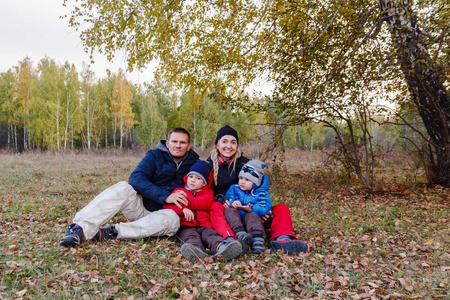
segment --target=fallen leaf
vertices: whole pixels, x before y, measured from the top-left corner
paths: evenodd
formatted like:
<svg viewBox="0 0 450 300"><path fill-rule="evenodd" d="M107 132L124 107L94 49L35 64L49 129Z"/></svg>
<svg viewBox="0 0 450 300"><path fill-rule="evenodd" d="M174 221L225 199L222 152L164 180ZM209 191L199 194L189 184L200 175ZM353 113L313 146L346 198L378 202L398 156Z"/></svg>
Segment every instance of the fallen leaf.
<svg viewBox="0 0 450 300"><path fill-rule="evenodd" d="M343 286L347 286L347 282L342 276L339 280L340 284Z"/></svg>
<svg viewBox="0 0 450 300"><path fill-rule="evenodd" d="M313 284L318 284L319 282L318 278L317 278L316 274L315 274L311 276L311 280Z"/></svg>
<svg viewBox="0 0 450 300"><path fill-rule="evenodd" d="M119 288L119 286L115 286L109 289L106 289L105 293L106 292L108 294L114 294L118 292Z"/></svg>
<svg viewBox="0 0 450 300"><path fill-rule="evenodd" d="M380 287L376 284L372 282L366 282L366 284L374 288L377 288Z"/></svg>
<svg viewBox="0 0 450 300"><path fill-rule="evenodd" d="M16 293L17 296L20 297L21 297L26 294L27 290L28 289L25 289L21 290L17 292Z"/></svg>
<svg viewBox="0 0 450 300"><path fill-rule="evenodd" d="M6 265L9 269L14 270L14 271L19 269L20 268L20 264L14 261L8 261L7 260Z"/></svg>

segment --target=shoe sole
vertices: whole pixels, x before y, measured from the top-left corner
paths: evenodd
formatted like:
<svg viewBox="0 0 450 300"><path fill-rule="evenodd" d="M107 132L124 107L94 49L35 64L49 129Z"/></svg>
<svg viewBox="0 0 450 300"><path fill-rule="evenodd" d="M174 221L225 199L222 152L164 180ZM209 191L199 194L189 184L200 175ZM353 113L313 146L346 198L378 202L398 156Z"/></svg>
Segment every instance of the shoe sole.
<svg viewBox="0 0 450 300"><path fill-rule="evenodd" d="M197 260L197 258L204 258L208 256L208 254L202 251L202 250L195 246L190 244L183 244L181 248L181 254L188 260L192 262Z"/></svg>
<svg viewBox="0 0 450 300"><path fill-rule="evenodd" d="M224 250L220 253L216 253L215 257L221 257L225 260L228 261L241 255L242 249L241 243L237 242L233 242L229 244L228 244Z"/></svg>
<svg viewBox="0 0 450 300"><path fill-rule="evenodd" d="M75 241L72 237L72 241L68 241L64 239L63 238L60 242L60 246L69 247L76 247L80 245L82 243L79 241Z"/></svg>
<svg viewBox="0 0 450 300"><path fill-rule="evenodd" d="M255 254L259 254L265 251L265 248L256 248L258 249L253 248L252 252Z"/></svg>
<svg viewBox="0 0 450 300"><path fill-rule="evenodd" d="M276 252L279 250L283 250L283 252L289 255L294 255L292 254L306 252L308 248L307 244L298 240L291 240L291 241L283 243L281 243L274 241L269 242L269 248L273 251L271 252Z"/></svg>

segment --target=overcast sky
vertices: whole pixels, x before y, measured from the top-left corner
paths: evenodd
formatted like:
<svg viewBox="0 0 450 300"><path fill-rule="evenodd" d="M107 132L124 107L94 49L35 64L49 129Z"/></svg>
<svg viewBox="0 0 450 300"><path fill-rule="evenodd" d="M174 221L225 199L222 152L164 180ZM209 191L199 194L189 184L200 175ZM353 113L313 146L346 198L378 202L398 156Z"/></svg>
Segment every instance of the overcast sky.
<svg viewBox="0 0 450 300"><path fill-rule="evenodd" d="M60 19L62 15L70 11L62 6L63 0L0 0L1 5L0 10L0 72L4 72L16 65L27 56L31 59L35 67L40 60L46 56L62 64L67 61L76 65L77 71L81 72L82 61L89 62L89 55L83 51L83 47L78 32L68 26L68 19ZM90 66L98 78L106 78L106 68L116 73L121 67L125 72L126 66L123 56L117 59L113 63L109 63L104 56L98 54L94 57L95 63ZM134 83L152 82L153 76L153 69L149 68L141 72L134 72L126 77Z"/></svg>

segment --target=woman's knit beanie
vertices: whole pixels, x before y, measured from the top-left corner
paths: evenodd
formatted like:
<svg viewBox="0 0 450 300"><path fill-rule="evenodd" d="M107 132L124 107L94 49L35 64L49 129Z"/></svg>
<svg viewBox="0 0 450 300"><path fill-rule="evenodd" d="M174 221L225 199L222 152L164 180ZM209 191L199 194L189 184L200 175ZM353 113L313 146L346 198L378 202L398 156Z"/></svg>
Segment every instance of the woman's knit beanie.
<svg viewBox="0 0 450 300"><path fill-rule="evenodd" d="M236 138L238 144L239 142L239 140L237 131L228 125L225 125L225 126L218 130L217 135L215 142L215 146L221 138L226 135L230 135Z"/></svg>

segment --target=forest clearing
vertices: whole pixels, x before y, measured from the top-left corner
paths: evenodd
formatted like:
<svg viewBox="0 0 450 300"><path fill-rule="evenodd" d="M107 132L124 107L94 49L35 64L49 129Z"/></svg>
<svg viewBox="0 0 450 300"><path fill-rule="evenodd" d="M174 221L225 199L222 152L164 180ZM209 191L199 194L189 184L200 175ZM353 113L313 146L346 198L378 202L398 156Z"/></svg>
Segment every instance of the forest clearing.
<svg viewBox="0 0 450 300"><path fill-rule="evenodd" d="M58 3L69 10L62 17L70 30L79 36L79 44L91 59L78 70L69 54L64 63L46 55L38 61L27 55L0 73L0 299L449 299L450 251L449 213L450 159L450 21L449 0L420 1L406 0L347 1L343 0L309 1L129 1L63 0ZM235 128L233 155L220 157L228 162L242 148L246 156L266 162L273 204L284 203L290 208L294 231L309 247L307 252L290 256L267 249L259 255L251 254L226 262L208 257L191 263L181 256L178 237L129 240L88 241L76 248L61 248L59 241L76 213L106 188L120 181L126 181L147 150L168 137L168 129L181 126L192 134L184 142L184 151L190 145L205 159L219 130L225 123ZM99 54L111 62L122 60L126 67L99 79L91 68ZM154 62L159 63L151 82L130 81L130 72L145 70ZM21 23L30 18L34 28L51 18L33 11L33 18L24 17L24 7L16 13ZM24 39L26 30L17 35L30 51L37 46ZM120 213L110 223L126 221ZM38 38L54 34L43 29ZM16 47L6 38L8 51ZM18 28L8 23L8 32ZM172 173L181 174L178 164Z"/></svg>
<svg viewBox="0 0 450 300"><path fill-rule="evenodd" d="M260 255L250 254L245 257L226 262L209 259L191 263L181 257L177 238L152 238L140 240L116 240L104 242L88 242L77 248L60 248L59 240L76 212L107 187L128 177L144 153L122 152L108 155L90 154L0 154L0 197L0 299L270 299L448 299L450 270L449 234L449 192L442 188L428 188L423 184L410 184L396 161L378 175L376 187L370 190L359 185L357 181L342 181L321 163L320 155L315 152L300 151L286 153L285 163L269 164L270 189L274 203L285 202L291 209L295 231L310 247L307 253L293 256L267 251ZM119 221L124 218L119 215L113 221Z"/></svg>

